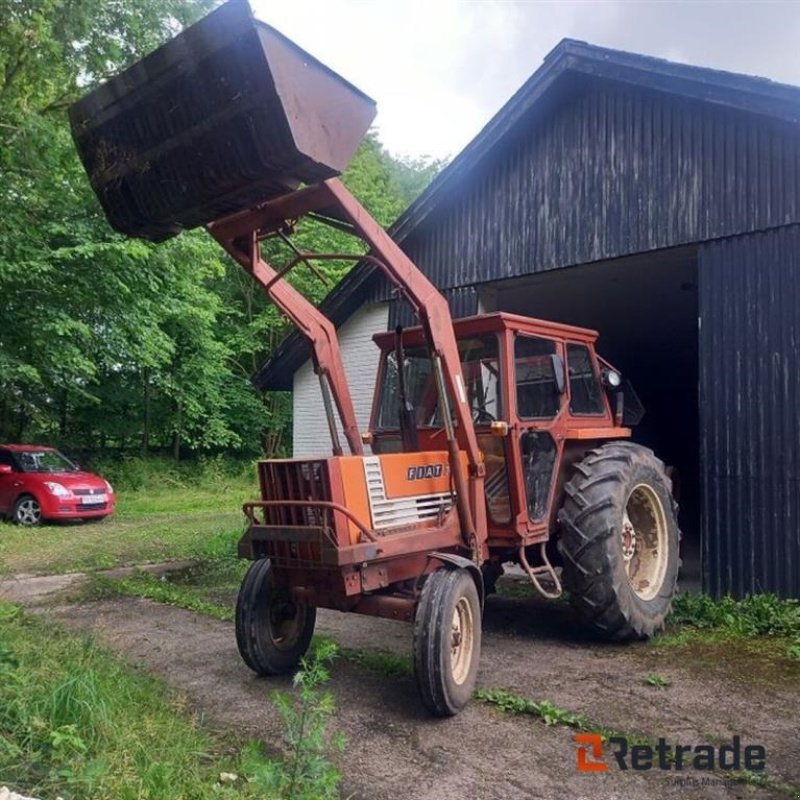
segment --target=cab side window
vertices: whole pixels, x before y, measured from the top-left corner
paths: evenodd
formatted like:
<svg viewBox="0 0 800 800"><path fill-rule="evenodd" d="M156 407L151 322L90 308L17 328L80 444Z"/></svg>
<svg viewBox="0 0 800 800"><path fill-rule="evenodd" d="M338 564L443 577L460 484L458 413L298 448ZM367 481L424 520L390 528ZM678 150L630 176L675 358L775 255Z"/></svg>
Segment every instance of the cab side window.
<svg viewBox="0 0 800 800"><path fill-rule="evenodd" d="M570 392L570 411L576 415L600 415L605 413L605 408L602 397L602 391L598 377L595 371L588 347L577 344L569 344L567 348L567 355Z"/></svg>
<svg viewBox="0 0 800 800"><path fill-rule="evenodd" d="M560 404L560 396L557 387L552 356L556 354L556 345L553 341L525 335L518 335L515 340L514 350L517 403L518 416L522 419L545 419L555 417L558 412Z"/></svg>

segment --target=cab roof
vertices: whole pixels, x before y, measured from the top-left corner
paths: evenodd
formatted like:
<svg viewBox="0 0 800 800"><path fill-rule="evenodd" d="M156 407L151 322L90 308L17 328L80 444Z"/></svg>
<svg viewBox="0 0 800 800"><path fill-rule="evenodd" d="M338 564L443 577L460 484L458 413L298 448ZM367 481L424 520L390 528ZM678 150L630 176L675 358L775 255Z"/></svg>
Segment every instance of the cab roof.
<svg viewBox="0 0 800 800"><path fill-rule="evenodd" d="M503 312L497 312L488 314L466 317L454 320L453 324L457 339L466 336L510 330L551 339L572 341L590 344L596 342L599 334L595 330L528 317L521 315ZM403 340L405 344L412 344L422 343L423 339L422 327L418 325L403 329ZM389 349L394 347L395 335L393 331L376 333L372 338L381 349Z"/></svg>

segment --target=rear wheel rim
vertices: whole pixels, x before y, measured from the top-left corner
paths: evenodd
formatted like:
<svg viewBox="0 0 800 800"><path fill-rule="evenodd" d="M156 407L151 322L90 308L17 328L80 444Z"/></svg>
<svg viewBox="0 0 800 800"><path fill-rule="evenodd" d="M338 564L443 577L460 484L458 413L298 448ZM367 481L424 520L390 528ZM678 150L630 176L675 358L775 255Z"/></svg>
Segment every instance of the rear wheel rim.
<svg viewBox="0 0 800 800"><path fill-rule="evenodd" d="M38 524L41 519L41 509L37 501L31 498L27 498L19 503L17 513L17 521L23 525L30 526Z"/></svg>
<svg viewBox="0 0 800 800"><path fill-rule="evenodd" d="M450 653L451 657L451 673L454 683L461 686L466 680L471 670L474 641L474 620L472 607L467 597L461 596L454 609L451 627Z"/></svg>
<svg viewBox="0 0 800 800"><path fill-rule="evenodd" d="M629 494L623 517L620 539L623 561L630 586L639 598L646 601L655 598L661 590L667 570L668 554L668 535L667 520L661 500L651 486L643 483L635 486Z"/></svg>

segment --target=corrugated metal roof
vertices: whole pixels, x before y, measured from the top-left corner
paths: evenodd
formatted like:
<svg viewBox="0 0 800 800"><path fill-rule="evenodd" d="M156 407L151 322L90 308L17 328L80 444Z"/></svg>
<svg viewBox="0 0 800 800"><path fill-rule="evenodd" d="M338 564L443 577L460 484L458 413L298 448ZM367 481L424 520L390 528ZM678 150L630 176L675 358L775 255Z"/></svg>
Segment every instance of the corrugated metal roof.
<svg viewBox="0 0 800 800"><path fill-rule="evenodd" d="M521 122L529 125L532 115L551 116L559 101L586 86L623 85L630 89L631 99L627 106L611 92L595 92L595 105L582 113L590 116L575 130L576 120L566 121L556 136L570 136L576 148L593 147L597 136L604 136L605 117L598 102L605 102L628 128L632 138L648 139L649 153L657 152L665 135L672 134L672 155L681 156L695 132L690 126L684 131L650 99L657 92L703 107L735 110L794 127L800 120L800 89L764 79L690 66L565 39L549 54L542 65L475 138L391 227L390 233L440 286L459 285L510 276L485 273L485 264L494 263L501 269L512 263L530 271L719 236L736 232L737 205L725 210L728 224L680 231L656 209L638 216L634 207L626 215L606 206L602 191L592 199L601 218L594 226L607 225L607 214L616 214L614 244L595 247L581 210L575 206L577 231L555 230L553 240L575 251L555 256L552 248L535 256L529 252L532 247L544 247L538 230L534 242L518 237L525 259L485 250L472 260L474 274L466 275L466 254L453 253L447 226L489 226L480 201L472 201L475 176L480 172L489 183L483 195L508 196L498 155L508 156L506 164L531 156L518 141ZM338 325L364 301L387 296L371 267L360 263L336 286L323 303L323 311ZM253 378L261 388L290 388L292 374L308 355L296 332L281 344L270 361ZM507 219L494 221L495 226L522 225L532 213L548 214L543 199L528 191L530 208L509 207ZM708 153L728 162L728 171L746 146L731 138L707 141ZM533 187L539 175L532 160L516 171L517 181ZM785 163L774 170L768 168L758 184L770 190L773 181L788 173ZM548 165L559 172L569 170L569 153L564 151L560 162ZM447 218L440 219L442 209L459 201L461 205ZM698 220L710 210L697 207L684 212ZM788 176L800 174L800 165L792 154ZM575 198L584 197L591 187L576 186ZM487 229L482 242L497 242L499 238ZM648 180L636 174L637 164L631 164L629 171L638 180ZM612 184L617 175L602 175L605 185ZM766 225L792 221L783 219L756 223ZM619 150L619 165L624 168L625 151ZM630 225L640 226L642 236L637 238ZM458 280L447 281L449 272L459 272ZM712 182L718 190L724 181L717 176ZM661 166L668 171L672 163L666 158ZM782 192L785 199L791 195L791 186ZM759 208L771 208L770 202L760 203ZM793 203L797 203L800 192L795 190ZM646 236L654 240L639 246ZM480 244L479 234L470 242ZM743 152L752 162L754 154ZM620 245L628 238L628 249Z"/></svg>

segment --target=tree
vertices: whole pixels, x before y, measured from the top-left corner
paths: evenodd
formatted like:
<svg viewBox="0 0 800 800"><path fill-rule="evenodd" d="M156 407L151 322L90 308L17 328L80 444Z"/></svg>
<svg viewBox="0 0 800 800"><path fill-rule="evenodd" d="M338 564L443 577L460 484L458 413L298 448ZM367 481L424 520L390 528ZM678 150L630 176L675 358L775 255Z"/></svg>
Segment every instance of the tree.
<svg viewBox="0 0 800 800"><path fill-rule="evenodd" d="M284 320L259 289L204 231L194 231L157 246L115 234L108 225L79 162L67 124L66 107L95 84L135 60L213 6L213 0L0 0L0 230L0 439L41 438L71 446L133 450L170 449L174 454L225 449L247 454L284 452L290 421L290 405L282 394L259 395L248 380L288 331ZM415 196L438 166L398 162L385 152L374 134L368 135L343 179L382 224L389 224ZM291 275L292 282L318 302L353 264L321 263L325 284L302 266ZM352 251L357 245L342 233L313 222L304 226L299 242L312 251Z"/></svg>

